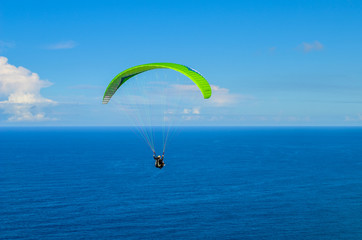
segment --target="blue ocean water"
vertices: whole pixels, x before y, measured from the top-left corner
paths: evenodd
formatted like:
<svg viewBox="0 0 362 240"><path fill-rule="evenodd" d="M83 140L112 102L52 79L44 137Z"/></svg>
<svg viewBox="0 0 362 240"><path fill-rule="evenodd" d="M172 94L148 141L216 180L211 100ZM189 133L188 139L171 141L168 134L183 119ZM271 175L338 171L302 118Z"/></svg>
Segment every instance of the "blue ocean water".
<svg viewBox="0 0 362 240"><path fill-rule="evenodd" d="M0 128L0 239L295 239L362 239L362 128L181 128L169 143L165 158L166 166L161 170L155 168L151 150L128 128Z"/></svg>

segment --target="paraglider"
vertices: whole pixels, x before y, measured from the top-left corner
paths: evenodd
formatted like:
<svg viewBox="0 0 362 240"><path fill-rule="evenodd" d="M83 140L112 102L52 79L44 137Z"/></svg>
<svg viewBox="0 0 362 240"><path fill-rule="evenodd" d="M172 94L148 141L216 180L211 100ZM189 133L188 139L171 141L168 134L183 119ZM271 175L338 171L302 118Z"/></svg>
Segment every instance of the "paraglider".
<svg viewBox="0 0 362 240"><path fill-rule="evenodd" d="M116 92L122 86L128 81L137 81L137 79L132 79L137 75L145 72L150 70L159 69L170 69L179 72L184 75L188 78L193 81L201 92L205 100L206 99L210 98L212 93L211 88L209 84L205 78L199 73L195 70L189 67L183 65L172 63L152 63L148 64L138 65L127 69L115 76L108 86L104 94L102 103L106 104L110 101L112 97ZM165 164L163 160L164 156L165 149L168 136L164 137L163 144L163 152L162 156L156 156L155 149L153 145L153 134L147 134L147 130L142 129L139 131L147 143L150 147L154 154L155 164L156 167L161 169ZM164 117L163 121L166 119Z"/></svg>
<svg viewBox="0 0 362 240"><path fill-rule="evenodd" d="M164 158L164 152L162 156L162 158L159 154L156 158L157 153L156 155L155 151L153 157L155 160L155 167L161 169L165 166L165 164L163 160Z"/></svg>

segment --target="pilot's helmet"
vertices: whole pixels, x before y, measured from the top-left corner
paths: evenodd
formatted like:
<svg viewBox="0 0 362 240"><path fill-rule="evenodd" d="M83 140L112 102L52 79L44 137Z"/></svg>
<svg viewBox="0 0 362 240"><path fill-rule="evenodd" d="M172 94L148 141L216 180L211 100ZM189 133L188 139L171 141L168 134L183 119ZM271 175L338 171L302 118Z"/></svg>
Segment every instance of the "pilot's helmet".
<svg viewBox="0 0 362 240"><path fill-rule="evenodd" d="M161 158L160 154L159 156L158 154L158 158Z"/></svg>

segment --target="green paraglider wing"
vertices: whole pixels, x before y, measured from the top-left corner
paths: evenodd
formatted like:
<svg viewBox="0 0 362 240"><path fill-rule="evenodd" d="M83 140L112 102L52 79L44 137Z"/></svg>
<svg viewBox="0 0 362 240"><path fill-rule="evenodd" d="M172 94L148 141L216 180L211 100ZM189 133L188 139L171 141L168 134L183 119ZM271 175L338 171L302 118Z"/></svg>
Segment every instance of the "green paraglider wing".
<svg viewBox="0 0 362 240"><path fill-rule="evenodd" d="M194 70L190 68L183 65L171 63L153 63L149 64L145 64L132 67L120 73L111 81L106 90L103 99L103 104L107 104L118 89L124 83L131 78L143 72L155 69L171 69L179 72L183 74L192 80L198 87L202 93L204 98L206 99L210 98L211 94L211 88L209 84L206 80L201 74Z"/></svg>

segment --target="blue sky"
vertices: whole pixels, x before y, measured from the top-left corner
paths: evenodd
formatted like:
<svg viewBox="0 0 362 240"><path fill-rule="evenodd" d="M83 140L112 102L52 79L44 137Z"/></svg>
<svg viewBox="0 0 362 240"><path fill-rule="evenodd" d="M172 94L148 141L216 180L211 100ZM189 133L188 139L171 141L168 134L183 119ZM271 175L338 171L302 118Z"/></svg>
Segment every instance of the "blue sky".
<svg viewBox="0 0 362 240"><path fill-rule="evenodd" d="M330 125L353 126L362 124L362 66L362 34L360 30L362 6L362 1L307 1L145 1L15 1L0 1L0 126L93 125L101 126L128 125L129 121L119 109L119 100L104 106L101 101L105 88L114 76L126 68L139 64L155 62L173 62L187 65L200 71L213 86L213 95L209 102L195 101L193 106L188 103L183 110L185 125L265 125L269 126L298 125ZM173 73L167 73L171 82Z"/></svg>

